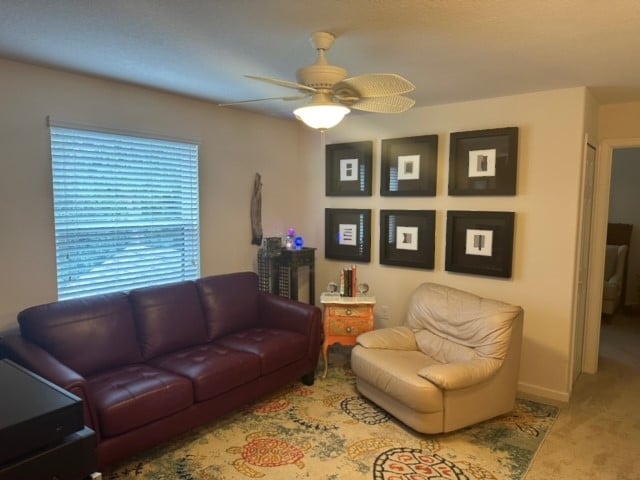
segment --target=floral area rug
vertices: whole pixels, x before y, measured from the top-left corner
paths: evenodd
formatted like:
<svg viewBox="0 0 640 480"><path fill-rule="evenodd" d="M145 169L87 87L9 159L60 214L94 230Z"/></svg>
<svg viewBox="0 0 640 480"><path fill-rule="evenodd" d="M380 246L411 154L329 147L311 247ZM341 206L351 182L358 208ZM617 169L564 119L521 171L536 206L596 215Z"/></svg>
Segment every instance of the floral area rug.
<svg viewBox="0 0 640 480"><path fill-rule="evenodd" d="M331 366L326 379L318 378L313 386L293 384L263 400L136 457L103 473L103 479L178 480L312 479L325 480L421 480L425 479L488 480L522 479L543 439L555 420L558 412L556 407L519 399L514 410L510 414L449 434L427 435L414 432L359 395L355 388L355 379L346 361Z"/></svg>

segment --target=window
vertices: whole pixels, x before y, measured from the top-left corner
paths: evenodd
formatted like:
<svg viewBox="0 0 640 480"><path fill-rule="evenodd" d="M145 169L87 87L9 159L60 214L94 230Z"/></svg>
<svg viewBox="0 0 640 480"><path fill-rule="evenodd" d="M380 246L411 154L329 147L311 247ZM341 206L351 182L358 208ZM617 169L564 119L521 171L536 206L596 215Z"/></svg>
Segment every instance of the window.
<svg viewBox="0 0 640 480"><path fill-rule="evenodd" d="M62 127L51 124L51 141L58 292L59 299L73 298L195 278L199 275L198 148L196 144Z"/></svg>

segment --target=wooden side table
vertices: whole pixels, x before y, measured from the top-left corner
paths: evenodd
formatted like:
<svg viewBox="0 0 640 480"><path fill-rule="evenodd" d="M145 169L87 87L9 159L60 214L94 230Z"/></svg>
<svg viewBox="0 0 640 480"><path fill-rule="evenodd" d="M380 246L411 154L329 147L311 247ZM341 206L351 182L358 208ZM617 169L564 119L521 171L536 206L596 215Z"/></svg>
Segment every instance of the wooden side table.
<svg viewBox="0 0 640 480"><path fill-rule="evenodd" d="M356 337L360 334L374 329L374 315L373 311L376 301L374 296L345 297L323 293L320 298L324 311L324 341L322 350L324 366L323 378L326 378L328 367L328 348L332 345L338 343L344 345L356 345Z"/></svg>

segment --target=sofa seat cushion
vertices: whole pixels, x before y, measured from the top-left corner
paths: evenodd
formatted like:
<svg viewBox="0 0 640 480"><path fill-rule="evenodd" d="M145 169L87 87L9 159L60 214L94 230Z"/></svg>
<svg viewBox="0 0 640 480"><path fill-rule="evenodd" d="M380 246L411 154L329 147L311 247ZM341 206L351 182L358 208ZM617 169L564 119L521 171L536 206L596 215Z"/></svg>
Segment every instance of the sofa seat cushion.
<svg viewBox="0 0 640 480"><path fill-rule="evenodd" d="M194 347L153 359L150 364L160 369L166 370L185 377L189 379L193 385L195 402L200 402L211 398L256 379L260 374L260 358L255 354L229 348L223 345L213 343Z"/></svg>
<svg viewBox="0 0 640 480"><path fill-rule="evenodd" d="M376 349L369 349L357 344L352 350L351 359L351 367L356 376L413 410L422 413L430 413L442 411L443 407L442 391L429 381L419 376L417 372L424 368L437 363L419 351Z"/></svg>
<svg viewBox="0 0 640 480"><path fill-rule="evenodd" d="M188 407L193 404L193 389L189 379L142 364L136 364L96 375L87 379L88 388L98 415L98 419L103 436L112 437L173 414Z"/></svg>
<svg viewBox="0 0 640 480"><path fill-rule="evenodd" d="M261 362L261 374L267 374L304 358L308 351L308 337L299 333L279 329L257 328L253 328L231 334L219 339L216 343L233 349L247 352L257 355Z"/></svg>

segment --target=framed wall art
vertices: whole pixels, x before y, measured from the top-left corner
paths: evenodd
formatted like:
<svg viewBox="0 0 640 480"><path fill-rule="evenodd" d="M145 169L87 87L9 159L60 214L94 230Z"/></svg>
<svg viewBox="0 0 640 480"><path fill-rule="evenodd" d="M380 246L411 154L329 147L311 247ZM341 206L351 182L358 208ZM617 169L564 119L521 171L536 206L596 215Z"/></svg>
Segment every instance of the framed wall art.
<svg viewBox="0 0 640 480"><path fill-rule="evenodd" d="M449 179L448 191L449 195L516 195L518 143L518 127L513 127L506 128L450 133Z"/></svg>
<svg viewBox="0 0 640 480"><path fill-rule="evenodd" d="M380 195L385 196L436 196L438 135L432 135L420 136L382 140L381 159Z"/></svg>
<svg viewBox="0 0 640 480"><path fill-rule="evenodd" d="M370 262L371 210L367 209L343 209L325 208L325 258L361 262Z"/></svg>
<svg viewBox="0 0 640 480"><path fill-rule="evenodd" d="M445 270L452 272L466 273L499 277L510 278L512 274L512 264L515 212L447 211L447 220Z"/></svg>
<svg viewBox="0 0 640 480"><path fill-rule="evenodd" d="M372 161L373 141L368 141L325 145L326 163L326 196L372 196Z"/></svg>
<svg viewBox="0 0 640 480"><path fill-rule="evenodd" d="M427 269L434 269L435 236L435 210L380 210L380 264Z"/></svg>

